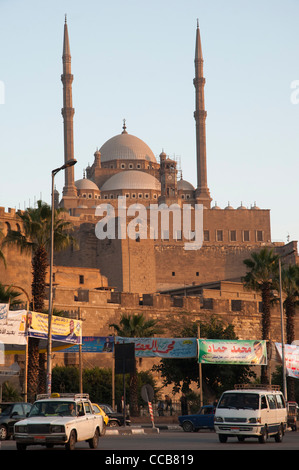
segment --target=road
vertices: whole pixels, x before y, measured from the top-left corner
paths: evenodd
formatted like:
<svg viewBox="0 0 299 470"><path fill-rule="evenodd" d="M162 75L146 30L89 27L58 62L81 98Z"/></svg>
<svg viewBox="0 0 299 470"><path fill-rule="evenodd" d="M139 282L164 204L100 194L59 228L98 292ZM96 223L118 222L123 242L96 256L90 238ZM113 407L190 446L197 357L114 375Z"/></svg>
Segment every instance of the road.
<svg viewBox="0 0 299 470"><path fill-rule="evenodd" d="M274 451L299 450L299 432L287 431L285 435L282 443L277 443L271 438L264 444L260 444L256 439L249 439L244 442L239 442L234 438L229 438L226 444L219 443L216 433L209 431L203 431L196 433L186 433L182 431L172 431L164 430L157 433L107 435L100 439L98 450L102 452L99 456L102 462L106 463L105 458L117 457L122 455L148 458L152 455L160 455L162 461L168 451L170 455L180 455L180 460L189 459L189 461L179 463L192 464L198 457L198 451L251 451L255 450ZM1 441L1 450L16 450L16 446L13 440ZM88 444L84 442L76 445L76 450L90 450ZM45 447L37 446L31 446L26 450L41 450L46 451ZM64 447L56 447L54 450L64 451Z"/></svg>

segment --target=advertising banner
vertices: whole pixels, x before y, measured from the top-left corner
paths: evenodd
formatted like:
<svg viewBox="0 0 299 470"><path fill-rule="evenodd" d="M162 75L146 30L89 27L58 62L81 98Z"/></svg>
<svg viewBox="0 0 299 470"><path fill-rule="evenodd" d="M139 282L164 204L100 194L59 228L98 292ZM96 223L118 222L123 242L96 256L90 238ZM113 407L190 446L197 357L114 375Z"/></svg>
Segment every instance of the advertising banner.
<svg viewBox="0 0 299 470"><path fill-rule="evenodd" d="M286 368L287 375L291 377L299 379L299 346L297 345L291 344L284 344L284 352ZM275 343L276 348L278 353L280 357L281 360L282 358L282 344L280 343Z"/></svg>
<svg viewBox="0 0 299 470"><path fill-rule="evenodd" d="M25 345L27 341L25 336L26 310L22 310L18 311L9 311L6 319L0 319L0 343L4 344L8 344Z"/></svg>
<svg viewBox="0 0 299 470"><path fill-rule="evenodd" d="M113 352L114 348L114 337L110 336L110 337L103 336L105 337L82 336L82 352L99 353L108 353ZM74 353L79 352L79 345L75 345L68 348L67 351L69 353Z"/></svg>
<svg viewBox="0 0 299 470"><path fill-rule="evenodd" d="M266 341L246 340L220 340L198 339L198 362L210 364L231 364L254 365L268 364L267 363Z"/></svg>
<svg viewBox="0 0 299 470"><path fill-rule="evenodd" d="M6 320L8 315L9 308L9 304L0 303L0 321L2 320Z"/></svg>
<svg viewBox="0 0 299 470"><path fill-rule="evenodd" d="M125 338L116 336L115 341L116 343L135 342L135 357L151 357L174 358L188 358L197 357L197 342L196 338Z"/></svg>
<svg viewBox="0 0 299 470"><path fill-rule="evenodd" d="M52 340L61 342L78 344L82 344L82 321L80 320L57 316L53 315L52 320ZM48 337L48 315L36 312L28 312L27 319L28 324L27 325L28 328L27 333L29 337L39 338L44 339Z"/></svg>

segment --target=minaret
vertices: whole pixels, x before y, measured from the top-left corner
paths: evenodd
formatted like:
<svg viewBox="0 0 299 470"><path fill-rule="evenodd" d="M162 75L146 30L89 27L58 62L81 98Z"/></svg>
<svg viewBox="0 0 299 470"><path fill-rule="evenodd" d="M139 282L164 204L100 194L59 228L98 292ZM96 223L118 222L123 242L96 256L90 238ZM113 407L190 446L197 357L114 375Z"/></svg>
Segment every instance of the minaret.
<svg viewBox="0 0 299 470"><path fill-rule="evenodd" d="M195 100L195 109L194 116L196 123L196 140L197 162L197 180L196 199L197 203L203 204L205 207L210 208L211 199L209 190L207 184L207 174L206 151L206 125L205 123L207 114L205 110L204 95L205 78L203 76L203 60L201 43L199 26L197 21L195 57L195 77L193 81L196 93Z"/></svg>
<svg viewBox="0 0 299 470"><path fill-rule="evenodd" d="M63 70L63 74L60 76L63 84L63 103L62 114L64 122L64 163L70 160L74 159L73 123L73 118L75 110L72 106L72 88L73 76L71 73L71 58L67 22L66 18L65 16L64 32L63 55L62 54ZM65 178L65 184L63 190L63 197L77 197L77 191L74 182L74 165L64 170Z"/></svg>

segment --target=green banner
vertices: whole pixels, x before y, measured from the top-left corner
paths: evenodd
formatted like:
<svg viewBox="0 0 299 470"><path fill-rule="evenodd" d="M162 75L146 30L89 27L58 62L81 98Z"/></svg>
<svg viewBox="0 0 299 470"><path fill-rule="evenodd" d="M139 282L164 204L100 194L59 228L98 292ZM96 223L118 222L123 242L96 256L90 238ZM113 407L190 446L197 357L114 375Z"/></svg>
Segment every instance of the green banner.
<svg viewBox="0 0 299 470"><path fill-rule="evenodd" d="M198 342L198 363L215 364L231 364L256 365L267 364L267 360L266 341L262 340L221 340L199 339Z"/></svg>

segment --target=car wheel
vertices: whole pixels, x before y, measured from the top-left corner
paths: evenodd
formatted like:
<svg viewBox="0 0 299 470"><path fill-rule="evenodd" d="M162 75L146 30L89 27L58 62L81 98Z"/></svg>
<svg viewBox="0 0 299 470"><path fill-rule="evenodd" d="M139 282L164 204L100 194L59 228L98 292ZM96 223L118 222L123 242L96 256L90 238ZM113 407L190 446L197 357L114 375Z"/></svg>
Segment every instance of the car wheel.
<svg viewBox="0 0 299 470"><path fill-rule="evenodd" d="M93 438L88 441L89 445L90 448L92 449L96 449L98 447L99 439L99 433L98 429L96 429L94 434Z"/></svg>
<svg viewBox="0 0 299 470"><path fill-rule="evenodd" d="M114 420L110 421L108 422L110 423L108 423L110 427L118 427L119 425L118 421Z"/></svg>
<svg viewBox="0 0 299 470"><path fill-rule="evenodd" d="M72 430L70 434L69 439L65 446L66 450L73 450L75 449L76 439L76 434L74 430Z"/></svg>
<svg viewBox="0 0 299 470"><path fill-rule="evenodd" d="M188 421L184 421L182 427L185 432L192 432L194 431L194 427L192 423L193 422Z"/></svg>
<svg viewBox="0 0 299 470"><path fill-rule="evenodd" d="M220 443L226 443L227 441L227 435L221 434L218 435Z"/></svg>
<svg viewBox="0 0 299 470"><path fill-rule="evenodd" d="M6 440L8 437L8 431L5 425L1 425L0 428L0 440Z"/></svg>
<svg viewBox="0 0 299 470"><path fill-rule="evenodd" d="M268 437L268 433L266 427L265 427L262 432L261 436L259 436L258 441L259 439L259 443L266 443Z"/></svg>
<svg viewBox="0 0 299 470"><path fill-rule="evenodd" d="M275 441L279 443L280 442L282 442L284 433L283 432L282 426L279 426L279 430L277 434L274 437Z"/></svg>

